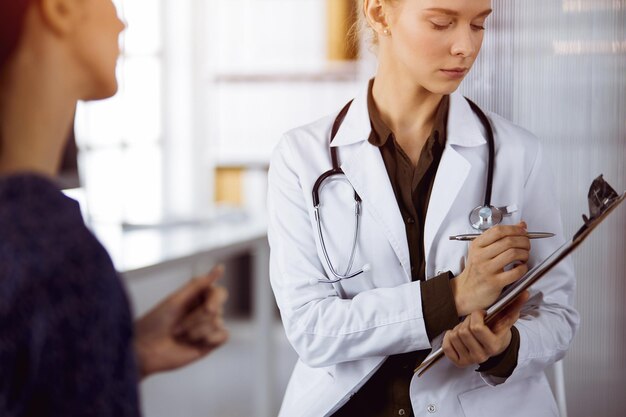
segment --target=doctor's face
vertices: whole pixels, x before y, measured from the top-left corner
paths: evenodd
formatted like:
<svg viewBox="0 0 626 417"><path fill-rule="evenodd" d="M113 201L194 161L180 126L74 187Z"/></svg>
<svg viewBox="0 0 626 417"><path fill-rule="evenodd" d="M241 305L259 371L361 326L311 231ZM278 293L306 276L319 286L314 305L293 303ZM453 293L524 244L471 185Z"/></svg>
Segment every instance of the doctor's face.
<svg viewBox="0 0 626 417"><path fill-rule="evenodd" d="M380 37L379 60L397 75L401 76L435 94L449 94L456 90L474 63L482 45L486 20L491 11L491 0L388 0L384 2L385 20L389 33Z"/></svg>

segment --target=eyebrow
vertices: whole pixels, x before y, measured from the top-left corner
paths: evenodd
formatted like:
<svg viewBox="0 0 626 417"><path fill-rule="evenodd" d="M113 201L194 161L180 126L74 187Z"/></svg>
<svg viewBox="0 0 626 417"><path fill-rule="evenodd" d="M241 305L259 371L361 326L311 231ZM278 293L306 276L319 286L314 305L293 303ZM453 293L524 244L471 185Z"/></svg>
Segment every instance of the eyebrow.
<svg viewBox="0 0 626 417"><path fill-rule="evenodd" d="M454 16L459 16L458 12L454 10L442 8L428 8L430 9L426 9L426 11L442 13L447 15ZM487 16L491 14L493 10L492 9L488 9L478 14L476 17L483 17Z"/></svg>

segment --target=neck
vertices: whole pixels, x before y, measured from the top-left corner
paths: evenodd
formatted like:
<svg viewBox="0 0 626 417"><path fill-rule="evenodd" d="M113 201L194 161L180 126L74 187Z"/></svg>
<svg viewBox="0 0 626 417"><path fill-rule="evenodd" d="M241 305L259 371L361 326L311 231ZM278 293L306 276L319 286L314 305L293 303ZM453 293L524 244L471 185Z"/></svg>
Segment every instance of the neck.
<svg viewBox="0 0 626 417"><path fill-rule="evenodd" d="M5 175L23 172L33 172L47 176L56 175L75 109L76 100L71 93L72 88L60 62L51 54L47 54L45 50L37 50L21 48L13 58L0 81L0 143L0 174Z"/></svg>
<svg viewBox="0 0 626 417"><path fill-rule="evenodd" d="M396 136L417 138L422 137L424 132L430 132L435 118L437 109L443 97L441 94L435 94L416 84L391 69L381 64L377 72L372 91L373 97L383 120Z"/></svg>

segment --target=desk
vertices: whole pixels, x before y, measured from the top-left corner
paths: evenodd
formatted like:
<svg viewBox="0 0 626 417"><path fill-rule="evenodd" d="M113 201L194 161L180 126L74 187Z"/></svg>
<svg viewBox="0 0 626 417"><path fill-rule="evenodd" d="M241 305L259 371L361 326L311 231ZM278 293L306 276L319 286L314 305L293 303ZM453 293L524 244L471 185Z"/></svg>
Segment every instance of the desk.
<svg viewBox="0 0 626 417"><path fill-rule="evenodd" d="M193 276L207 272L211 266L223 260L247 253L252 254L252 292L255 360L254 393L253 405L256 417L268 417L277 414L276 392L274 388L275 374L274 354L275 350L274 301L269 281L269 249L266 237L266 221L262 218L253 218L242 215L209 222L162 227L123 228L119 226L101 225L92 225L92 229L110 253L116 267L122 275L129 292L136 316L141 315L159 300ZM182 416L182 404L176 405L177 399L173 398L165 404L159 403L158 410L151 410L150 404L143 404L146 417L154 415L167 415L169 411L162 409L169 404ZM202 385L201 375L195 375L195 383ZM146 394L142 388L143 396L153 396L155 389ZM196 411L189 411L189 415L195 415ZM143 399L151 402L151 397Z"/></svg>

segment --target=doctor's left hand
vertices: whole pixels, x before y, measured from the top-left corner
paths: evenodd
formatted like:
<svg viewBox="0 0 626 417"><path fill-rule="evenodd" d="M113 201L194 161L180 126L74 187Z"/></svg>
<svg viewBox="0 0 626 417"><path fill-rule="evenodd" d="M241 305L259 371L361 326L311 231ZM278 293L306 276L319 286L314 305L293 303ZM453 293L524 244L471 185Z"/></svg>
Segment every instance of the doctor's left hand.
<svg viewBox="0 0 626 417"><path fill-rule="evenodd" d="M154 373L179 368L201 358L228 340L228 332L224 326L223 317L223 306L227 298L227 290L214 284L223 275L223 266L218 266L205 276L194 279L172 294L135 322L135 350L141 377L146 377Z"/></svg>
<svg viewBox="0 0 626 417"><path fill-rule="evenodd" d="M521 309L530 296L527 291L518 296L513 303L502 312L494 321L488 325L484 323L485 311L479 310L466 317L464 321L445 334L442 347L445 355L458 367L462 368L483 363L492 357L499 355L508 348L512 337L511 328L519 318Z"/></svg>

